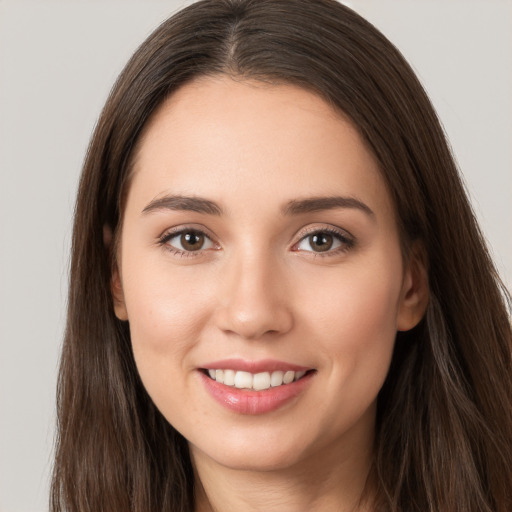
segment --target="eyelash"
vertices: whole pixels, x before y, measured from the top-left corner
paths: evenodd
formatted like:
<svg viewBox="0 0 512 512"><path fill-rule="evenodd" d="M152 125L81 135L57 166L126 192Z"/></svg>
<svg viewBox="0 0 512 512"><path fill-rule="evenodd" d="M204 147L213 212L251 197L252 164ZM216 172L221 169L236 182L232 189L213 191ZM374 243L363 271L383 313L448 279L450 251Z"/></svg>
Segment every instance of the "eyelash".
<svg viewBox="0 0 512 512"><path fill-rule="evenodd" d="M324 228L314 228L302 234L301 238L292 247L293 252L300 252L296 248L304 241L313 235L326 234L333 236L341 245L333 250L326 250L325 252L303 251L309 253L314 257L331 257L350 250L355 246L355 239L345 232L332 227L326 227ZM214 245L216 244L209 235L200 229L184 227L175 231L167 232L162 235L158 240L158 244L175 255L182 257L194 257L201 256L206 249L200 249L196 251L188 251L179 249L169 244L169 241L184 234L193 234L203 236L207 239Z"/></svg>
<svg viewBox="0 0 512 512"><path fill-rule="evenodd" d="M341 253L347 252L355 246L355 239L350 235L342 230L331 227L325 227L321 228L313 228L302 235L299 241L293 245L294 248L313 235L326 234L330 235L340 243L340 246L332 250L328 250L324 252L306 251L316 258L320 257L322 258L335 256Z"/></svg>
<svg viewBox="0 0 512 512"><path fill-rule="evenodd" d="M211 237L202 230L197 228L189 228L185 227L176 230L164 233L158 240L158 244L175 255L182 257L195 257L199 256L203 253L205 249L200 249L196 251L188 251L179 249L169 244L169 241L184 234L195 234L204 237L209 240L215 245Z"/></svg>

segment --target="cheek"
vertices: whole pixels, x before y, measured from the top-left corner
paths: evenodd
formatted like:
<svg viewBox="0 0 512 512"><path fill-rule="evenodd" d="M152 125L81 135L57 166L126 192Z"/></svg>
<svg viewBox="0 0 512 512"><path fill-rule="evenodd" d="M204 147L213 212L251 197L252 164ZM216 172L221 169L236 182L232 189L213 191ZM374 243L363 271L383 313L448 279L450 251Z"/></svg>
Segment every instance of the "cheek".
<svg viewBox="0 0 512 512"><path fill-rule="evenodd" d="M302 300L304 301L303 318L307 318L309 336L317 340L316 350L323 353L324 358L329 360L330 369L333 379L343 380L356 395L371 387L371 393L377 393L387 373L393 350L397 330L396 326L401 288L401 268L399 264L385 267L379 264L355 268L346 268L326 281L326 285L314 293L304 294ZM312 283L307 287L305 282L303 288L313 290Z"/></svg>
<svg viewBox="0 0 512 512"><path fill-rule="evenodd" d="M301 297L297 302L307 304L303 311L309 311L319 324L342 330L353 330L359 332L386 330L396 331L396 324L401 287L401 270L397 264L391 269L384 270L380 264L374 268L361 266L344 268L337 272L330 273L328 278L322 279L314 275L304 280L298 291Z"/></svg>
<svg viewBox="0 0 512 512"><path fill-rule="evenodd" d="M136 366L145 388L156 406L169 421L174 424L177 417L182 418L184 410L196 418L204 413L196 410L194 405L182 399L189 393L195 367L193 363L196 349L200 343L201 333L209 316L209 309L213 301L211 284L204 286L208 279L200 280L194 275L181 268L179 272L173 272L168 265L127 265L125 271L124 290L130 328L130 334Z"/></svg>
<svg viewBox="0 0 512 512"><path fill-rule="evenodd" d="M136 362L140 372L150 374L161 367L163 372L167 369L187 366L186 354L190 352L198 342L200 333L208 319L214 286L202 286L208 280L198 280L191 268L177 272L172 272L169 266L158 264L136 265L128 261L124 268L125 278L123 284L131 337Z"/></svg>

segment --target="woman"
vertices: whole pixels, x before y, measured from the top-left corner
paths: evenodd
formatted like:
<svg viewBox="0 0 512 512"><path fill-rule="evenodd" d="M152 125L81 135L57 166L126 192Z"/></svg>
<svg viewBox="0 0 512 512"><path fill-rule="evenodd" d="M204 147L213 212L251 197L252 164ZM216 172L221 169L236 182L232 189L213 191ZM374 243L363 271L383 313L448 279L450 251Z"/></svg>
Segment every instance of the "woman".
<svg viewBox="0 0 512 512"><path fill-rule="evenodd" d="M114 87L92 138L80 185L75 220L68 320L59 384L59 432L51 510L207 511L246 508L250 510L505 511L512 507L512 337L504 290L490 260L435 113L414 74L397 51L376 29L345 7L331 0L204 1L186 8L157 29L133 56Z"/></svg>

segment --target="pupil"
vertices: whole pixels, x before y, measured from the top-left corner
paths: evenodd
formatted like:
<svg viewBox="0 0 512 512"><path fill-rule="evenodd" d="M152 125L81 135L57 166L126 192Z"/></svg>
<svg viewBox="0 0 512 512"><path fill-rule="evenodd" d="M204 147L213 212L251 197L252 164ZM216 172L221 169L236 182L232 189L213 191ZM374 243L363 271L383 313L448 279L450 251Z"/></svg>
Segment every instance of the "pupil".
<svg viewBox="0 0 512 512"><path fill-rule="evenodd" d="M315 234L310 237L310 243L312 248L317 252L323 252L328 250L332 247L333 243L333 236L325 233Z"/></svg>
<svg viewBox="0 0 512 512"><path fill-rule="evenodd" d="M204 241L204 236L200 234L192 232L182 234L181 238L181 242L182 246L185 250L194 251L200 250L203 245Z"/></svg>

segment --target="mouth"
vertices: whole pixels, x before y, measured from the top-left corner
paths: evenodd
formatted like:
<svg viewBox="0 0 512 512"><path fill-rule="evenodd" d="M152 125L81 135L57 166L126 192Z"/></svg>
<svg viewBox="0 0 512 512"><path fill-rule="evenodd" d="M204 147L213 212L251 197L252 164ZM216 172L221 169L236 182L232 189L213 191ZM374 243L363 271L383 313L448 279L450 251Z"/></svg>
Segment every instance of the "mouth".
<svg viewBox="0 0 512 512"><path fill-rule="evenodd" d="M288 385L298 381L315 371L314 369L306 370L278 370L253 373L246 371L230 369L206 368L200 370L212 380L224 385L241 390L254 391L264 391L269 389Z"/></svg>
<svg viewBox="0 0 512 512"><path fill-rule="evenodd" d="M221 360L205 362L197 368L205 389L210 396L221 405L233 412L246 415L255 415L268 413L296 403L300 396L304 395L311 386L318 369L292 363L288 361L281 361L274 359L249 360L235 357Z"/></svg>

